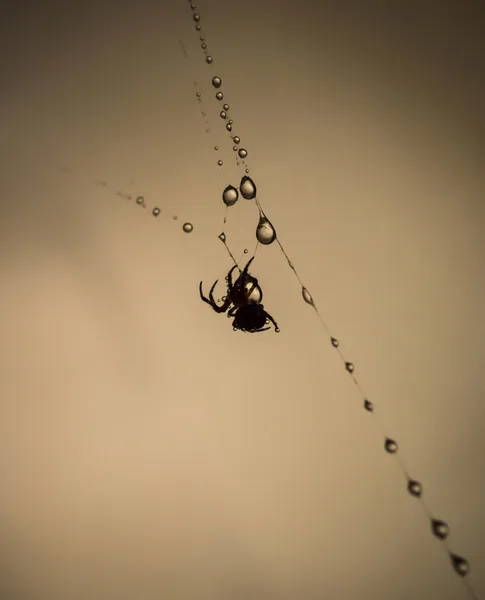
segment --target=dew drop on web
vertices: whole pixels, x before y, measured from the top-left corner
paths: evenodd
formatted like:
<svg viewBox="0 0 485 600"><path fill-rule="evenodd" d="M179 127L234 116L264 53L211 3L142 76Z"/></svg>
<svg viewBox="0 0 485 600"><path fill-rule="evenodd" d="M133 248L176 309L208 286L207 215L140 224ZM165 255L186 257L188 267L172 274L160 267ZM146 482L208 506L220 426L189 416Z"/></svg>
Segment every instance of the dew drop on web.
<svg viewBox="0 0 485 600"><path fill-rule="evenodd" d="M228 185L224 190L222 195L223 201L226 206L233 206L237 201L239 196L238 191L234 186Z"/></svg>
<svg viewBox="0 0 485 600"><path fill-rule="evenodd" d="M239 136L235 136L234 135L233 140L235 144L239 144L240 143L240 139Z"/></svg>
<svg viewBox="0 0 485 600"><path fill-rule="evenodd" d="M196 13L193 15L193 19L195 22L199 22L200 20L200 15L197 13Z"/></svg>
<svg viewBox="0 0 485 600"><path fill-rule="evenodd" d="M255 198L257 191L256 186L254 182L251 178L247 176L243 176L240 183L240 192L244 199L250 200Z"/></svg>
<svg viewBox="0 0 485 600"><path fill-rule="evenodd" d="M264 245L268 245L272 243L276 240L276 232L272 224L262 212L260 208L260 216L258 225L256 231L256 237L259 242Z"/></svg>
<svg viewBox="0 0 485 600"><path fill-rule="evenodd" d="M209 64L211 64L213 61L213 57L211 56L207 56L206 58L206 62Z"/></svg>
<svg viewBox="0 0 485 600"><path fill-rule="evenodd" d="M218 88L222 85L222 81L220 77L215 76L214 78L213 76L212 83L213 87Z"/></svg>
<svg viewBox="0 0 485 600"><path fill-rule="evenodd" d="M223 94L222 92L218 92L216 95L216 99L220 101L223 99Z"/></svg>
<svg viewBox="0 0 485 600"><path fill-rule="evenodd" d="M161 211L160 208L156 207L152 210L152 215L156 217L160 215Z"/></svg>
<svg viewBox="0 0 485 600"><path fill-rule="evenodd" d="M142 196L138 196L136 199L136 203L139 205L143 205L144 203L144 197Z"/></svg>
<svg viewBox="0 0 485 600"><path fill-rule="evenodd" d="M224 110L228 111L230 107L229 106L228 104L224 104L223 107Z"/></svg>
<svg viewBox="0 0 485 600"><path fill-rule="evenodd" d="M240 148L238 152L240 158L246 158L248 154L247 150L243 148Z"/></svg>
<svg viewBox="0 0 485 600"><path fill-rule="evenodd" d="M218 166L222 166L223 165L223 161L222 160L218 160L218 163L217 161Z"/></svg>
<svg viewBox="0 0 485 600"><path fill-rule="evenodd" d="M227 115L225 111L221 111L220 113L220 117L223 119L226 119Z"/></svg>
<svg viewBox="0 0 485 600"><path fill-rule="evenodd" d="M304 287L302 287L302 296L305 302L313 306L314 304L313 299L309 291Z"/></svg>
<svg viewBox="0 0 485 600"><path fill-rule="evenodd" d="M185 223L184 223L182 228L185 233L189 233L193 231L193 226L191 223L187 222Z"/></svg>
<svg viewBox="0 0 485 600"><path fill-rule="evenodd" d="M226 240L226 236L225 233L220 233L222 234L219 234L218 238L223 242L227 241Z"/></svg>
<svg viewBox="0 0 485 600"><path fill-rule="evenodd" d="M232 124L228 123L226 125L226 129L229 131L233 130L232 129Z"/></svg>

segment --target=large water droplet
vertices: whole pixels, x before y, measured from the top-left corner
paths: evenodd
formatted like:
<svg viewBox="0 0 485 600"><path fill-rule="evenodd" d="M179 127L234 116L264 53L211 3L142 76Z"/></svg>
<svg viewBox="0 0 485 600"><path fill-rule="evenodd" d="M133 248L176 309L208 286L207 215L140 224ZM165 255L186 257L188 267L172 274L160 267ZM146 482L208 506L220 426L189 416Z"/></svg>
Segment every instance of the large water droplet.
<svg viewBox="0 0 485 600"><path fill-rule="evenodd" d="M240 183L240 190L241 194L245 199L250 200L255 198L257 191L256 186L254 182L251 178L247 176L243 176Z"/></svg>
<svg viewBox="0 0 485 600"><path fill-rule="evenodd" d="M226 236L224 232L222 233L217 237L223 242L227 241L226 240Z"/></svg>
<svg viewBox="0 0 485 600"><path fill-rule="evenodd" d="M157 207L155 207L152 211L152 215L156 217L160 215L161 210Z"/></svg>
<svg viewBox="0 0 485 600"><path fill-rule="evenodd" d="M450 553L450 558L453 567L456 573L463 577L467 575L470 569L468 561L464 558L457 555L453 553Z"/></svg>
<svg viewBox="0 0 485 600"><path fill-rule="evenodd" d="M385 446L385 450L389 453L396 453L398 448L398 445L396 441L389 438L386 438L384 446Z"/></svg>
<svg viewBox="0 0 485 600"><path fill-rule="evenodd" d="M212 78L212 83L213 87L218 88L221 86L222 82L221 78L216 76Z"/></svg>
<svg viewBox="0 0 485 600"><path fill-rule="evenodd" d="M248 153L246 149L240 148L242 149L239 149L238 153L241 158L246 158Z"/></svg>
<svg viewBox="0 0 485 600"><path fill-rule="evenodd" d="M213 58L211 56L207 56L206 58L206 62L209 64L211 64L213 62Z"/></svg>
<svg viewBox="0 0 485 600"><path fill-rule="evenodd" d="M193 231L193 226L191 223L187 222L185 223L184 223L182 228L184 232L189 233Z"/></svg>
<svg viewBox="0 0 485 600"><path fill-rule="evenodd" d="M414 496L419 498L422 494L423 490L421 483L415 480L411 479L409 479L407 488L409 493Z"/></svg>
<svg viewBox="0 0 485 600"><path fill-rule="evenodd" d="M442 540L446 539L449 535L449 527L447 523L441 520L436 519L432 518L431 523L432 533L437 537Z"/></svg>
<svg viewBox="0 0 485 600"><path fill-rule="evenodd" d="M216 92L216 99L220 101L223 99L223 94L222 92L218 92L217 94Z"/></svg>
<svg viewBox="0 0 485 600"><path fill-rule="evenodd" d="M256 235L257 239L260 243L264 245L268 245L272 243L276 240L276 232L272 224L262 212L260 209L260 216L258 225L256 231Z"/></svg>
<svg viewBox="0 0 485 600"><path fill-rule="evenodd" d="M237 201L239 196L238 191L234 186L228 185L224 190L222 195L223 201L226 206L233 206Z"/></svg>

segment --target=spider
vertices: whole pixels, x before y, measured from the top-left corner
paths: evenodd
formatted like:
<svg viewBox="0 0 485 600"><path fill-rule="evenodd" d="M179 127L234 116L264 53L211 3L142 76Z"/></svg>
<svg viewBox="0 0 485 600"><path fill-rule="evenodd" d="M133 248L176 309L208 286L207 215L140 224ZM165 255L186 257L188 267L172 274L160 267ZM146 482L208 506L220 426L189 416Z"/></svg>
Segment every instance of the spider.
<svg viewBox="0 0 485 600"><path fill-rule="evenodd" d="M272 322L276 332L279 332L278 325L272 316L265 311L262 303L263 293L257 279L248 273L248 268L254 259L253 255L234 283L231 276L237 265L233 266L226 277L227 285L227 294L222 305L218 305L213 296L213 292L218 280L215 281L210 290L208 299L203 295L202 286L202 280L199 287L201 299L208 304L218 313L227 312L228 318L233 317L233 329L253 333L267 330L271 327L264 327L268 320Z"/></svg>

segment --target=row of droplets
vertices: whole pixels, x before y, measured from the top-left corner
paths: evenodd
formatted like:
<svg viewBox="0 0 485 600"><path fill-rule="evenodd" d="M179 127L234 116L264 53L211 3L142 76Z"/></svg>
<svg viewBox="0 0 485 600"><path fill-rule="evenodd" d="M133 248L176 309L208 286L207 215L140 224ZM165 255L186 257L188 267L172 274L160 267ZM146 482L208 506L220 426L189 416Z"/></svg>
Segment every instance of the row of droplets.
<svg viewBox="0 0 485 600"><path fill-rule="evenodd" d="M266 217L259 202L256 198L256 185L250 177L243 176L239 185L239 191L234 185L227 185L223 191L222 198L226 207L234 206L240 195L247 200L255 199L260 213L260 218L256 232L256 236L259 242L264 245L270 244L276 240L276 232L274 227ZM432 534L443 542L448 538L450 531L448 524L444 521L430 515L422 500L423 490L422 484L409 476L403 464L398 462L406 478L408 493L414 497L420 499L422 507L430 520ZM338 350L348 373L352 376L353 380L364 400L364 409L370 413L375 413L374 404L364 397L358 382L353 374L355 369L354 364L346 360L340 352L338 339L330 335L331 345ZM330 331L323 321L310 293L303 284L294 266L279 241L278 243L280 247L301 285L303 300L314 308L325 330ZM463 577L469 573L469 562L463 557L452 552L445 546L446 551L455 572ZM384 448L387 453L395 455L398 451L398 442L385 435ZM201 35L202 47L206 54L206 64L213 65L213 57L207 54L205 40ZM194 11L193 19L196 23L195 27L196 31L201 32L200 15ZM219 89L223 80L217 76L212 78L212 86ZM225 104L220 114L221 118L225 120L230 106ZM467 589L472 598L479 598L468 583ZM239 137L234 135L234 150L238 151ZM233 121L229 120L226 124L226 129L231 133ZM217 92L215 97L219 102L224 99L222 92ZM219 238L227 247L225 233L220 233ZM244 149L239 149L240 157L245 158L248 152ZM192 11L196 10L195 4L189 3ZM219 160L218 165L224 164ZM246 168L246 173L250 172Z"/></svg>

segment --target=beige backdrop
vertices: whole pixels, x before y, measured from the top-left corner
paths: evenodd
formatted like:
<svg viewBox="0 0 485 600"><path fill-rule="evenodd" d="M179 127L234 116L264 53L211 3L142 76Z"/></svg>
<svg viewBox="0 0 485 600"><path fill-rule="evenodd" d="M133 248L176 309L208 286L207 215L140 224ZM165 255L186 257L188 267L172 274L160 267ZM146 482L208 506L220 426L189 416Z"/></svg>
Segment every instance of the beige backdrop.
<svg viewBox="0 0 485 600"><path fill-rule="evenodd" d="M374 401L389 435L397 439L410 473L423 482L426 501L436 516L450 522L450 547L471 561L470 581L485 596L485 465L484 174L483 25L476 2L437 5L432 2L354 3L209 0L198 3L213 65L205 64L186 1L13 3L1 15L1 174L0 579L2 600L356 600L451 600L468 597L416 501L408 495L395 458L384 453L380 434L311 308L303 303L297 281L276 245L259 248L253 271L263 285L265 306L278 321L282 333L242 334L198 299L198 283L222 279L232 264L217 236L223 227L222 188L240 177L209 81L214 74L224 78L224 91L264 207L289 254L370 399ZM239 260L245 247L253 251L256 207L243 200L228 211L227 240ZM123 196L140 194L146 198L145 210ZM195 225L191 235L181 232L185 220ZM157 220L149 214L155 205L163 210Z"/></svg>

